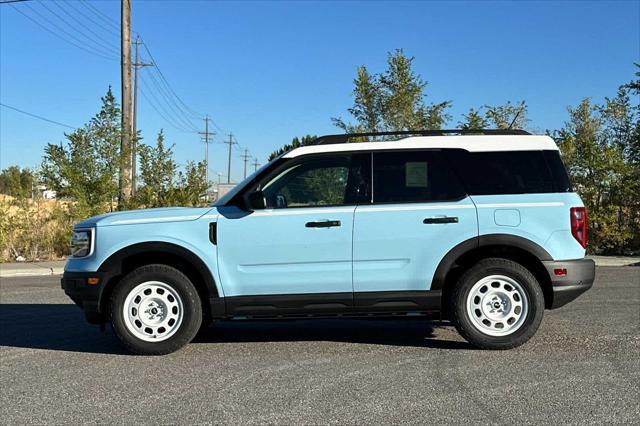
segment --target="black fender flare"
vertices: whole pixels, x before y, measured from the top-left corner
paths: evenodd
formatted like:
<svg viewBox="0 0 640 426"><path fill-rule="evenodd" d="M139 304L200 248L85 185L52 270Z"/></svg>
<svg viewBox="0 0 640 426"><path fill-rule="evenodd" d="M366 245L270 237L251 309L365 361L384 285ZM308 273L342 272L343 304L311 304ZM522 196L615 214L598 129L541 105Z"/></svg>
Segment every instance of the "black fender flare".
<svg viewBox="0 0 640 426"><path fill-rule="evenodd" d="M110 256L101 264L98 270L112 277L122 273L122 265L124 260L131 256L148 252L160 252L174 255L183 259L194 267L202 278L208 292L209 298L214 298L218 297L218 291L211 271L200 257L184 247L172 243L157 241L150 241L131 245L121 249Z"/></svg>
<svg viewBox="0 0 640 426"><path fill-rule="evenodd" d="M442 290L448 273L459 258L473 250L483 247L496 246L501 246L514 247L525 251L531 254L541 261L546 261L553 260L552 256L543 248L536 243L526 238L510 234L486 234L466 240L453 247L443 258L438 265L433 277L430 290Z"/></svg>

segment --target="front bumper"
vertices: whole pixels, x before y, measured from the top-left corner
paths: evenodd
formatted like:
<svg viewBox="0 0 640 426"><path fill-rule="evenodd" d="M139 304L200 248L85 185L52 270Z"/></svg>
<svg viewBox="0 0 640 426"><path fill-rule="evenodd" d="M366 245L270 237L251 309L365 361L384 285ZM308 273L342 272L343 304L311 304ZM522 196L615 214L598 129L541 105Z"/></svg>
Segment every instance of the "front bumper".
<svg viewBox="0 0 640 426"><path fill-rule="evenodd" d="M105 273L97 272L71 272L65 271L61 280L61 286L67 296L69 296L85 313L87 321L94 324L99 324L104 322L104 316L100 311L100 302L101 290L109 277ZM88 283L89 278L98 278L98 283L92 285Z"/></svg>
<svg viewBox="0 0 640 426"><path fill-rule="evenodd" d="M553 299L549 309L553 309L561 307L572 301L592 287L595 277L595 262L590 259L578 259L580 260L557 261L546 261L542 262L546 269L551 279L553 295ZM566 275L557 276L556 270L566 270Z"/></svg>

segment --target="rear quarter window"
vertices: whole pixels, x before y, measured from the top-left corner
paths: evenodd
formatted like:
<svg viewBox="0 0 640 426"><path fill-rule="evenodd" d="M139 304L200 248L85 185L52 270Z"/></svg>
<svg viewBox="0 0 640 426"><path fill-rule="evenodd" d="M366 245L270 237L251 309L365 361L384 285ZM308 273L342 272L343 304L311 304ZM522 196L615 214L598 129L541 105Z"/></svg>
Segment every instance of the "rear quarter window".
<svg viewBox="0 0 640 426"><path fill-rule="evenodd" d="M493 152L475 152L471 153L463 150L450 150L449 154L451 162L464 182L466 189L470 195L487 195L510 194L567 192L571 190L562 162L557 151L515 151Z"/></svg>

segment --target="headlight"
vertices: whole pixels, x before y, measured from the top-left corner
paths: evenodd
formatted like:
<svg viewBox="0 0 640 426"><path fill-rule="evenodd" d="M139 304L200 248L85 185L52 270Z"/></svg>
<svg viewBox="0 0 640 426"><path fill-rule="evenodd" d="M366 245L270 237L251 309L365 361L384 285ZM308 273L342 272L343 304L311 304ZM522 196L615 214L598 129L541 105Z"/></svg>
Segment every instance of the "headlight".
<svg viewBox="0 0 640 426"><path fill-rule="evenodd" d="M73 257L84 257L88 256L92 253L93 245L93 229L88 229L86 230L74 230L71 239L70 243L71 247L71 253Z"/></svg>

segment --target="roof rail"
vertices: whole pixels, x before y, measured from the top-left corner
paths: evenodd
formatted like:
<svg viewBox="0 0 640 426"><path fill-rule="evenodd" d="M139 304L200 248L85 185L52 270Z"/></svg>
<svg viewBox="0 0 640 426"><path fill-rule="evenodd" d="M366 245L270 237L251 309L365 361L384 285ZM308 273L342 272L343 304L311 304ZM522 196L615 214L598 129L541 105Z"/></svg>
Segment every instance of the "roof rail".
<svg viewBox="0 0 640 426"><path fill-rule="evenodd" d="M311 145L331 144L346 143L355 138L366 138L382 136L441 136L450 134L465 135L530 135L527 131L519 129L439 129L437 130L419 130L397 131L378 132L354 133L326 135L317 138Z"/></svg>

